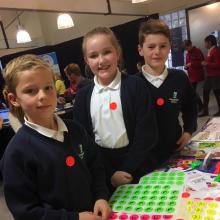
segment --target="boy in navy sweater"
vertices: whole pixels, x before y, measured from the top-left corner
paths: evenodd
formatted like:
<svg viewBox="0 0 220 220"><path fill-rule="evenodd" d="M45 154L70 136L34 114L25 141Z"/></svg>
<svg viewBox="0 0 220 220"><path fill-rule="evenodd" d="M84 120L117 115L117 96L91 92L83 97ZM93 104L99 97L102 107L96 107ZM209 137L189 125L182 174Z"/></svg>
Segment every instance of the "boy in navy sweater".
<svg viewBox="0 0 220 220"><path fill-rule="evenodd" d="M185 146L190 139L192 134L197 129L197 119L196 96L194 91L186 75L183 71L174 69L167 69L165 65L170 49L171 42L170 31L167 25L162 20L149 20L141 24L139 32L139 54L144 57L145 63L142 67L142 72L138 73L145 83L146 87L150 89L156 111L158 130L159 128L159 141L156 147L152 149L151 156L160 164L167 160L175 151L180 150ZM183 128L179 121L179 114L182 113Z"/></svg>
<svg viewBox="0 0 220 220"><path fill-rule="evenodd" d="M4 184L4 192L6 201L9 208L16 220L79 220L108 220L111 211L106 201L108 193L105 183L105 177L103 167L99 160L99 155L95 146L83 128L73 121L64 121L54 114L56 103L56 94L52 72L47 64L35 55L24 55L13 60L6 66L5 77L8 88L8 99L13 106L24 111L25 119L24 125L20 129L9 144L3 157L1 166Z"/></svg>

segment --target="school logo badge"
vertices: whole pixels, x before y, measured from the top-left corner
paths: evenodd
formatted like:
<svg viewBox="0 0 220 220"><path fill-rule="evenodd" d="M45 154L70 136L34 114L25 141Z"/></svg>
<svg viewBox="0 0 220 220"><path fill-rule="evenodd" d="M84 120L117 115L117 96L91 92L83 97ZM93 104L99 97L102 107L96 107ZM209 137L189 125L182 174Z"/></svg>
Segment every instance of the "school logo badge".
<svg viewBox="0 0 220 220"><path fill-rule="evenodd" d="M177 104L179 101L178 97L177 99L178 94L177 91L173 91L172 97L170 98L169 99L172 104Z"/></svg>
<svg viewBox="0 0 220 220"><path fill-rule="evenodd" d="M83 148L81 143L79 146L79 154L78 154L81 159L85 158L84 157L84 153Z"/></svg>

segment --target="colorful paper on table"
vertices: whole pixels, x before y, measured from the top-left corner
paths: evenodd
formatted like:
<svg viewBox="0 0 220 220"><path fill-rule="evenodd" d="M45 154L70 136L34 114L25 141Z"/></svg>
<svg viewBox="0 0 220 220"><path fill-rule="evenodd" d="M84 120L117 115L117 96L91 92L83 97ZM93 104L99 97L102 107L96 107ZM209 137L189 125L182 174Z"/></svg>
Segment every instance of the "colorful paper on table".
<svg viewBox="0 0 220 220"><path fill-rule="evenodd" d="M215 151L214 155L212 159L220 159L220 143L219 141L217 142L203 142L195 144L192 144L182 150L181 153L182 156L195 156L195 158L200 159L204 159L207 154L212 151Z"/></svg>
<svg viewBox="0 0 220 220"><path fill-rule="evenodd" d="M186 199L183 198L178 207L176 211L176 217L175 215L174 219L195 220L219 220L220 216L220 202L217 200L213 201L205 200L199 200L184 198Z"/></svg>
<svg viewBox="0 0 220 220"><path fill-rule="evenodd" d="M220 117L214 117L216 118L212 118L205 126L203 126L202 130L195 135L191 140L193 141L202 142L213 142L220 141Z"/></svg>

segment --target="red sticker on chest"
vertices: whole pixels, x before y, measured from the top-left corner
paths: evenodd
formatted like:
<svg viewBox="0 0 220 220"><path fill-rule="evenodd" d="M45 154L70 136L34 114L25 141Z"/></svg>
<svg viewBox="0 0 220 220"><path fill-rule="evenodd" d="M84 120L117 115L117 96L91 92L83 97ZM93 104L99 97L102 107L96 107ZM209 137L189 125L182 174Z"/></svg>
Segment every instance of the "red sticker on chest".
<svg viewBox="0 0 220 220"><path fill-rule="evenodd" d="M66 165L69 167L71 167L75 165L75 158L72 156L67 156L66 161Z"/></svg>
<svg viewBox="0 0 220 220"><path fill-rule="evenodd" d="M111 102L109 106L111 110L113 110L117 109L117 104L114 102L112 102L112 104Z"/></svg>
<svg viewBox="0 0 220 220"><path fill-rule="evenodd" d="M163 98L159 98L156 100L156 104L159 106L160 106L164 105L165 102Z"/></svg>

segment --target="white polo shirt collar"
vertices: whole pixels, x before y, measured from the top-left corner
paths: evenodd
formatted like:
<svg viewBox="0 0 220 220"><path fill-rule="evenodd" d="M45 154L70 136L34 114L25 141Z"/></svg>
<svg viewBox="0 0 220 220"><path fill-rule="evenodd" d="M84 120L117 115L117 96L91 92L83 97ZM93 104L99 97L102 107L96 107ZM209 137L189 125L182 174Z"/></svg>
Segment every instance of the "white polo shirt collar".
<svg viewBox="0 0 220 220"><path fill-rule="evenodd" d="M120 88L121 80L121 73L118 69L117 72L115 79L114 77L114 79L109 85L105 86L102 85L98 83L98 80L96 75L94 78L94 85L95 83L94 92L96 93L100 93L104 90L108 89L113 90L118 90Z"/></svg>
<svg viewBox="0 0 220 220"><path fill-rule="evenodd" d="M68 130L65 124L61 118L55 114L54 115L56 122L57 120L58 129L57 131L52 129L49 129L45 127L38 125L29 121L28 121L26 117L24 117L25 122L25 126L26 125L31 128L35 130L39 133L45 136L59 141L62 142L64 141L64 132L68 132Z"/></svg>
<svg viewBox="0 0 220 220"><path fill-rule="evenodd" d="M142 66L142 73L143 75L150 83L158 88L159 88L162 83L163 83L166 78L168 74L168 71L166 65L163 72L159 76L155 76L145 71L145 68L144 67L148 64L144 64L146 65Z"/></svg>

